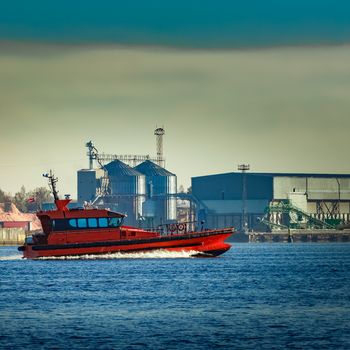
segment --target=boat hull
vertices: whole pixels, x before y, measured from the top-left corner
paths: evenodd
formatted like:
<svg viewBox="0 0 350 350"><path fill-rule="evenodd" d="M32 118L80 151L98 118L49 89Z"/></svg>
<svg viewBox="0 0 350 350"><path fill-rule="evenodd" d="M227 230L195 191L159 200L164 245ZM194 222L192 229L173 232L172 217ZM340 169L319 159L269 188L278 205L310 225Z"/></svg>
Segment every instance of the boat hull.
<svg viewBox="0 0 350 350"><path fill-rule="evenodd" d="M157 250L178 251L186 251L191 252L193 256L212 257L220 255L229 250L231 246L224 241L233 233L232 229L226 229L222 230L215 230L179 235L181 234L145 239L123 240L113 241L113 240L101 242L91 242L51 245L24 245L18 249L23 252L23 258L34 259L44 257L51 257L104 254L121 252L122 253L128 253Z"/></svg>

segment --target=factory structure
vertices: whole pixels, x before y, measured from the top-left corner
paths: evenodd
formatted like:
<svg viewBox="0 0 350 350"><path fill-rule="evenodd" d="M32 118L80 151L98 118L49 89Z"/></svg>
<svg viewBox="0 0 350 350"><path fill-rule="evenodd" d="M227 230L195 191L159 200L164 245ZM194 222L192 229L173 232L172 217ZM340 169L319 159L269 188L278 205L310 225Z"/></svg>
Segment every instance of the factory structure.
<svg viewBox="0 0 350 350"><path fill-rule="evenodd" d="M233 226L245 231L264 231L293 228L298 229L334 229L343 225L350 225L350 175L338 174L311 174L289 173L259 173L247 172L247 168L241 167L239 172L235 172L197 177L192 177L192 195L198 200L198 218L206 222L208 227L222 227Z"/></svg>
<svg viewBox="0 0 350 350"><path fill-rule="evenodd" d="M89 167L78 171L78 205L89 205L95 207L107 207L115 211L127 214L126 224L146 228L153 228L178 222L192 222L201 227L212 228L234 227L243 232L270 232L276 230L298 229L302 230L335 229L350 226L350 174L260 173L250 172L248 165L241 164L236 172L193 177L191 183L191 191L178 193L176 175L165 168L165 160L163 154L163 144L164 128L156 128L154 134L156 138L156 156L142 155L117 155L100 153L91 141L87 143Z"/></svg>
<svg viewBox="0 0 350 350"><path fill-rule="evenodd" d="M176 222L177 218L177 176L164 168L165 162L163 155L163 142L164 128L155 128L157 157L151 157L147 155L115 155L99 153L91 141L87 143L89 162L89 169L78 170L78 203L82 205L86 204L99 207L108 207L112 210L127 214L125 224L142 227L152 228L162 225Z"/></svg>

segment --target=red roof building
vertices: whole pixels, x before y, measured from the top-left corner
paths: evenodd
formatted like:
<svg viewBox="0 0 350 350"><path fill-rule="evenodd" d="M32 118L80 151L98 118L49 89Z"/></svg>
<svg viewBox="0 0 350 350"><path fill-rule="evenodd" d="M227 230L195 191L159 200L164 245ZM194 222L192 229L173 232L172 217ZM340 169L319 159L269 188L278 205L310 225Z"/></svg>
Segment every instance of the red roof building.
<svg viewBox="0 0 350 350"><path fill-rule="evenodd" d="M40 221L35 214L29 213L24 213L20 212L16 206L12 203L7 202L5 203L0 203L0 228L24 228L25 230L32 231L41 230L41 226Z"/></svg>

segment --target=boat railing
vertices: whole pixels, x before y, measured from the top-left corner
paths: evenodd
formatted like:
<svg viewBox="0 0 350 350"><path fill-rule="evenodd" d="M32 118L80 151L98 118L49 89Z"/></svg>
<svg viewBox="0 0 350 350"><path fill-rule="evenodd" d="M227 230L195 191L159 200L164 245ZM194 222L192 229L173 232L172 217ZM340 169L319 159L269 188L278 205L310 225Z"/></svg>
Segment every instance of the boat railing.
<svg viewBox="0 0 350 350"><path fill-rule="evenodd" d="M206 231L209 229L205 228L204 221L188 221L186 222L179 222L163 224L157 225L156 227L148 228L142 228L146 231L158 232L159 233L163 235L187 234L190 234L194 232L202 231Z"/></svg>

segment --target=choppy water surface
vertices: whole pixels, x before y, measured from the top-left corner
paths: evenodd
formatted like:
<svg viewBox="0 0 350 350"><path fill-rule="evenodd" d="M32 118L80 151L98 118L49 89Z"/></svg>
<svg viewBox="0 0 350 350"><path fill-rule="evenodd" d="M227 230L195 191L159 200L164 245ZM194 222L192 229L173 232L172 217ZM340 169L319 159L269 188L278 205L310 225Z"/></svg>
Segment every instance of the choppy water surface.
<svg viewBox="0 0 350 350"><path fill-rule="evenodd" d="M350 349L350 244L236 244L226 255L213 259L197 259L160 253L128 259L116 254L112 259L94 260L50 260L32 261L20 259L14 247L0 247L0 348L13 349L85 348L96 349L205 349L212 348L277 349Z"/></svg>

